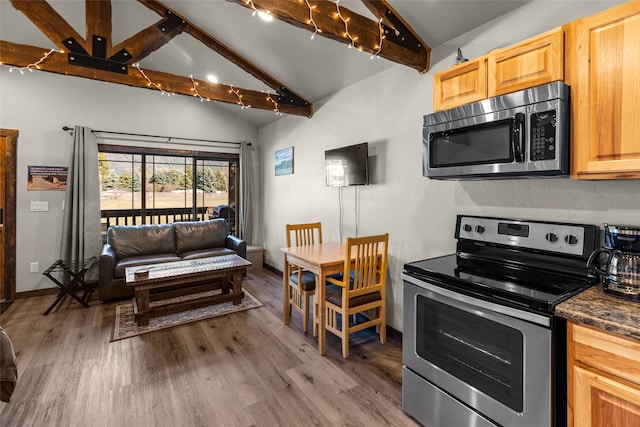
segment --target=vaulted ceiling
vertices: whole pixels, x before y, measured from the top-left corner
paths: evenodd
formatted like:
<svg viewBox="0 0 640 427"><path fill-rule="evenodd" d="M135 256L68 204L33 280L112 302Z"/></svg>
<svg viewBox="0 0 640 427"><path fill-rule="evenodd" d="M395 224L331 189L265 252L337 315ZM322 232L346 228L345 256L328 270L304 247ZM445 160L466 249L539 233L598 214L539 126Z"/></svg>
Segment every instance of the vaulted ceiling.
<svg viewBox="0 0 640 427"><path fill-rule="evenodd" d="M387 1L348 0L334 1L301 0L155 1L151 0L97 1L35 1L0 0L0 60L5 65L22 69L39 61L38 67L43 70L192 96L201 101L214 100L258 126L274 121L282 114L313 115L313 104L346 86L397 64L425 73L429 66L429 45L436 46L524 3L520 1L391 0ZM257 11L266 11L275 19L268 23L258 17ZM220 83L212 83L207 80L209 74L215 75Z"/></svg>

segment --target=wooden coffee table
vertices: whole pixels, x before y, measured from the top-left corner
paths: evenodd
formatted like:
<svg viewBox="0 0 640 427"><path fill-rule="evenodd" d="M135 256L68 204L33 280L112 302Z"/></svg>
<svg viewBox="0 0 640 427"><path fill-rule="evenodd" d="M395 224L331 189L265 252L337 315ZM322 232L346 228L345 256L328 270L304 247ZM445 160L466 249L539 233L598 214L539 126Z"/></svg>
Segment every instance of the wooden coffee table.
<svg viewBox="0 0 640 427"><path fill-rule="evenodd" d="M147 265L126 268L126 283L134 288L133 308L137 325L148 325L150 317L156 317L177 311L184 311L224 302L233 301L234 306L240 304L244 295L242 288L242 278L251 263L237 254L182 261ZM150 295L153 301L202 292L212 288L202 283L214 283L221 288L221 293L200 298L195 298L187 301L164 304L158 307L150 308ZM144 270L148 271L147 277L139 277ZM170 292L162 292L170 289Z"/></svg>

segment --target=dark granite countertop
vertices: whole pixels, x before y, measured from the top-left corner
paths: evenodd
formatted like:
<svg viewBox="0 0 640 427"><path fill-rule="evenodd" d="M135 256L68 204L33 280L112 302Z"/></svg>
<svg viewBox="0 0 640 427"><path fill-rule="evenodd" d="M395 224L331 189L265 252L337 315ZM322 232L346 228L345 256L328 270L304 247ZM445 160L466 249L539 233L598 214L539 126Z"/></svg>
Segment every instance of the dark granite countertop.
<svg viewBox="0 0 640 427"><path fill-rule="evenodd" d="M640 302L623 299L604 293L601 285L595 285L590 288L563 302L556 307L555 314L568 320L597 328L629 338L640 340Z"/></svg>

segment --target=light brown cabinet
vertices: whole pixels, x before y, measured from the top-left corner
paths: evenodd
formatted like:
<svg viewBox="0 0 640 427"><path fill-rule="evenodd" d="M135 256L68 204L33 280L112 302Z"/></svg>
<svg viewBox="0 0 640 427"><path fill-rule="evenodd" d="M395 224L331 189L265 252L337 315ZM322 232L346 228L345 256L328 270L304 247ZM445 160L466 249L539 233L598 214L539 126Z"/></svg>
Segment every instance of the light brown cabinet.
<svg viewBox="0 0 640 427"><path fill-rule="evenodd" d="M561 81L564 77L564 34L562 29L558 28L549 32L542 34L512 46L494 51L488 57L488 97L496 96L555 81Z"/></svg>
<svg viewBox="0 0 640 427"><path fill-rule="evenodd" d="M568 426L628 427L640 425L640 342L579 324L568 322L567 332L568 366L567 370L568 376Z"/></svg>
<svg viewBox="0 0 640 427"><path fill-rule="evenodd" d="M493 51L487 55L452 67L434 75L434 111L444 110L480 100L555 81L564 80L564 35L562 27L548 32L526 40L515 45Z"/></svg>
<svg viewBox="0 0 640 427"><path fill-rule="evenodd" d="M572 178L587 179L640 178L640 45L640 1L632 1L569 24L564 28L567 34L566 79L571 88L572 104Z"/></svg>
<svg viewBox="0 0 640 427"><path fill-rule="evenodd" d="M439 111L482 100L487 98L487 72L486 57L482 57L466 62L462 63L434 75L434 111Z"/></svg>

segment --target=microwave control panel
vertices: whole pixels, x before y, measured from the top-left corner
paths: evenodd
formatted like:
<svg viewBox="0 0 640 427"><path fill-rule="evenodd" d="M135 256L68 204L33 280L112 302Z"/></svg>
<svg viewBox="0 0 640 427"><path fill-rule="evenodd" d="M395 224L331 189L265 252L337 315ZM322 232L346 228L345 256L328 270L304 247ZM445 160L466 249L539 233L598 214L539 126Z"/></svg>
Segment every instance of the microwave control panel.
<svg viewBox="0 0 640 427"><path fill-rule="evenodd" d="M532 113L530 117L531 133L530 138L531 144L530 157L530 161L549 160L556 158L556 110Z"/></svg>

